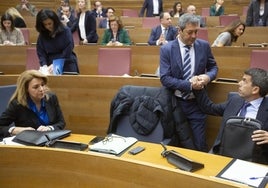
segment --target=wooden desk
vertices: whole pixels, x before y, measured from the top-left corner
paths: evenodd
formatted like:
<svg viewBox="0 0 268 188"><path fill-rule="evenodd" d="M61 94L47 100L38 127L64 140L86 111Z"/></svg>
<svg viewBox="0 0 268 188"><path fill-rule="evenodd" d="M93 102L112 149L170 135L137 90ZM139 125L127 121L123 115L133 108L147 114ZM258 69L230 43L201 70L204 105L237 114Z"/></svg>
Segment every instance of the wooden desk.
<svg viewBox="0 0 268 188"><path fill-rule="evenodd" d="M186 156L205 164L205 168L194 173L187 172L176 169L167 162L166 159L161 157L162 147L158 144L151 144L143 142L139 142L132 146L138 145L145 146L146 150L138 155L132 156L126 153L120 157L93 152L68 150L60 149L38 147L0 146L1 156L0 164L1 168L0 173L0 184L4 187L31 187L35 186L42 187L160 187L197 187L201 188L204 187L208 188L245 187L244 185L219 179L210 176L214 176L232 159L224 157L193 151L176 148L172 148ZM65 140L74 140L87 143L94 137L85 135L72 135Z"/></svg>

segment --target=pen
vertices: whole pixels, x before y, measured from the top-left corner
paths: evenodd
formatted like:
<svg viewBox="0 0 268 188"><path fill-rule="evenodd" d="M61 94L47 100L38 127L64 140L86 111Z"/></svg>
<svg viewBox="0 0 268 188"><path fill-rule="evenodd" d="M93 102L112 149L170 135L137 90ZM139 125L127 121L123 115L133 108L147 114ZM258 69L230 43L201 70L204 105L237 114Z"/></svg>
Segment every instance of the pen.
<svg viewBox="0 0 268 188"><path fill-rule="evenodd" d="M260 177L251 177L248 179L252 180L255 180L265 178L267 178L268 176L264 176Z"/></svg>

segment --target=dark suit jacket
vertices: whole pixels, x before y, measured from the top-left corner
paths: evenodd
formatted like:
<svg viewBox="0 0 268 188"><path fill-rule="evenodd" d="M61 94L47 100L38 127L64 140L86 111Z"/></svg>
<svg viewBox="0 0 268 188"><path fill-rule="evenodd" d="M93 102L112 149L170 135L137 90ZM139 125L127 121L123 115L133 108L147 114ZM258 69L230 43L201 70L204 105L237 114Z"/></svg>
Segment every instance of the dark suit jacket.
<svg viewBox="0 0 268 188"><path fill-rule="evenodd" d="M191 88L191 85L189 81L183 80L183 72L182 59L180 51L180 48L178 40L174 40L160 47L160 79L163 85L173 90L179 90L183 92L190 92ZM206 73L210 78L210 80L214 80L217 74L218 68L213 55L211 51L210 44L206 41L200 39L196 39L194 43L195 55L195 66L194 75L204 74Z"/></svg>
<svg viewBox="0 0 268 188"><path fill-rule="evenodd" d="M18 104L17 100L13 100L8 106L6 110L0 117L0 127L1 125L0 134L0 138L7 137L11 135L8 133L9 125L14 122L15 126L26 127L32 127L36 129L40 126L40 123L38 118L34 112L27 107L21 106L23 105ZM65 121L62 112L56 95L52 93L49 93L49 99L45 101L45 106L48 114L49 120L49 125L54 127L55 130L64 129L65 125Z"/></svg>
<svg viewBox="0 0 268 188"><path fill-rule="evenodd" d="M105 10L103 7L102 12L100 16L101 17L107 17L106 14L106 8ZM96 9L93 9L92 11L95 17L99 17L96 11Z"/></svg>
<svg viewBox="0 0 268 188"><path fill-rule="evenodd" d="M260 0L252 0L250 4L249 5L246 18L246 25L249 26L258 26L258 21L260 17L259 15L260 5ZM268 0L265 0L264 14L263 16L264 26L268 26Z"/></svg>
<svg viewBox="0 0 268 188"><path fill-rule="evenodd" d="M106 19L102 19L101 21L100 19L99 26L97 27L102 28L107 28L107 24L108 20Z"/></svg>
<svg viewBox="0 0 268 188"><path fill-rule="evenodd" d="M158 26L152 29L150 36L148 41L149 45L156 45L156 42L159 38L162 33L162 30L161 25ZM166 37L167 42L168 41L172 41L172 40L176 39L178 32L178 31L175 27L171 26L168 29Z"/></svg>
<svg viewBox="0 0 268 188"><path fill-rule="evenodd" d="M86 37L88 41L88 43L97 43L98 39L98 36L96 30L96 18L92 12L91 11L87 11L85 17L85 21L84 26L85 24ZM78 29L79 32L78 32L80 40L82 40L79 27L78 24L80 19L80 15L81 15L79 12L78 17L78 21L77 25Z"/></svg>
<svg viewBox="0 0 268 188"><path fill-rule="evenodd" d="M153 14L153 0L144 0L144 2L139 15L141 17L145 16L144 15L145 9L146 11L146 17L151 17L155 16ZM159 4L159 15L162 11L163 13L163 2L162 0L158 0Z"/></svg>
<svg viewBox="0 0 268 188"><path fill-rule="evenodd" d="M214 104L209 98L204 90L200 91L194 91L198 102L200 105L200 107L205 113L213 115L222 116L221 126L219 132L215 141L212 148L212 152L214 153L218 153L221 140L225 123L229 117L237 115L242 107L245 101L239 95L235 95L229 98L226 102L218 104ZM260 106L257 114L256 119L257 119L263 123L263 125L262 129L268 131L268 97L265 97ZM265 155L267 160L266 162L268 165L268 144L262 146L263 151L263 155Z"/></svg>
<svg viewBox="0 0 268 188"><path fill-rule="evenodd" d="M69 17L69 23L68 21L67 25L70 29L72 33L77 29L77 25L78 19L72 15Z"/></svg>

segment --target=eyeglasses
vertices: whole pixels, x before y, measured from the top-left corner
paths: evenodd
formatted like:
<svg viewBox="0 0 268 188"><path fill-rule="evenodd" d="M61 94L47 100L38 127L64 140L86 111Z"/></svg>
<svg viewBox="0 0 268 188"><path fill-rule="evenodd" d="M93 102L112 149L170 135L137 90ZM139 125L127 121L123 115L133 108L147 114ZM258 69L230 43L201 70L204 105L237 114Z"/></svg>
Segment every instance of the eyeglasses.
<svg viewBox="0 0 268 188"><path fill-rule="evenodd" d="M115 139L121 139L125 142L126 142L125 138L121 136L115 135L109 135L111 136L107 136L102 140L103 144L107 144L107 142L112 142L114 138Z"/></svg>

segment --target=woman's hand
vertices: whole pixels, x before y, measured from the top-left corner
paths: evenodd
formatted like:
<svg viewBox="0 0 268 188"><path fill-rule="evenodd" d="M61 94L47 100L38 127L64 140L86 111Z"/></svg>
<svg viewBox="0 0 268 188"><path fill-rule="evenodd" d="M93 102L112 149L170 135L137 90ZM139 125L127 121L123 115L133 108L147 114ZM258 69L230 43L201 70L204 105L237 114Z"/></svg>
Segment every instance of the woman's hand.
<svg viewBox="0 0 268 188"><path fill-rule="evenodd" d="M43 131L41 132L46 131L51 131L51 128L48 126L44 126L42 125L38 127L37 130L38 131Z"/></svg>
<svg viewBox="0 0 268 188"><path fill-rule="evenodd" d="M12 135L16 135L25 130L36 130L34 128L30 127L15 127L11 133Z"/></svg>

